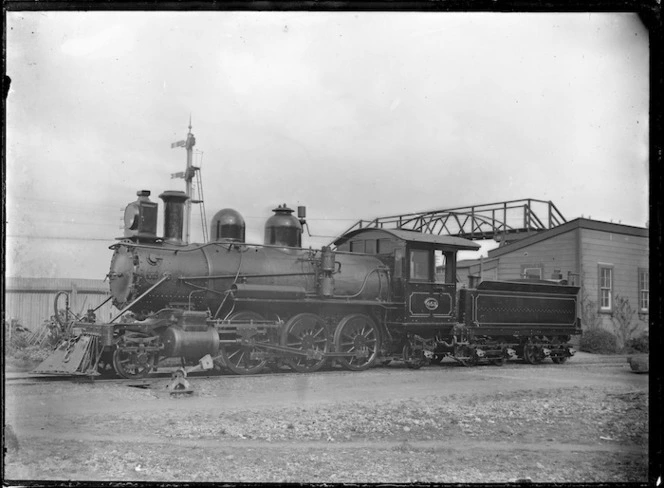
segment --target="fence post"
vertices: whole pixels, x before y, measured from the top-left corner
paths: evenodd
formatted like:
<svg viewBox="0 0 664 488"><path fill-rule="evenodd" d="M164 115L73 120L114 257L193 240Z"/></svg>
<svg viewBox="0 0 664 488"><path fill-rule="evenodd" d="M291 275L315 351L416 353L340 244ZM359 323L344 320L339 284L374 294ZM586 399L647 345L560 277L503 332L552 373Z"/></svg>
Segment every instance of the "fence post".
<svg viewBox="0 0 664 488"><path fill-rule="evenodd" d="M71 293L70 308L75 315L75 310L77 310L77 305L78 301L77 296L78 289L76 284L73 282L71 282Z"/></svg>

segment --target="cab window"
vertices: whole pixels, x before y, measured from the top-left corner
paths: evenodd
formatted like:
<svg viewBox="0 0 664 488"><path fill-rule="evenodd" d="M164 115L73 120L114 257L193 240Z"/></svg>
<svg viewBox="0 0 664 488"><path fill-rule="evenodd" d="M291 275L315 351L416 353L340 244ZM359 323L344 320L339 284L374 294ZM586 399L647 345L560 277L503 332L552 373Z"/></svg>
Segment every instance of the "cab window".
<svg viewBox="0 0 664 488"><path fill-rule="evenodd" d="M437 250L434 252L435 266L435 274L436 282L447 283L456 283L456 277L455 252L446 252L441 250Z"/></svg>
<svg viewBox="0 0 664 488"><path fill-rule="evenodd" d="M447 262L446 255L440 250L436 250L434 254L435 260L435 270L436 282L446 282L446 276Z"/></svg>
<svg viewBox="0 0 664 488"><path fill-rule="evenodd" d="M428 250L412 249L410 252L410 280L420 280L429 281L429 274L431 267L430 259L431 255Z"/></svg>
<svg viewBox="0 0 664 488"><path fill-rule="evenodd" d="M397 248L394 252L394 259L395 257L394 266L394 277L397 279L402 279L404 273L403 269L405 265L405 254L403 248Z"/></svg>

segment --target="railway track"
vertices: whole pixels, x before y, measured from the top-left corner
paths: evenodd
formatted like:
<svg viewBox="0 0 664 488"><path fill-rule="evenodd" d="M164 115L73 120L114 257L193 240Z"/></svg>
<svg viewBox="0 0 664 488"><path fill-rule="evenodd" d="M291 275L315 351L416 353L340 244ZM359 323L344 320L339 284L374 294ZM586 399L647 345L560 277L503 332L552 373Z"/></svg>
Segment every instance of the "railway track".
<svg viewBox="0 0 664 488"><path fill-rule="evenodd" d="M14 373L10 372L4 374L5 383L13 386L24 385L31 385L52 382L93 383L114 384L149 388L151 383L162 382L172 377L173 373L178 370L180 366L162 366L157 371L153 371L148 377L141 379L125 379L114 377L79 375L61 375L33 374L29 372ZM188 373L188 379L212 379L217 378L240 379L248 376L253 378L270 377L301 374L288 369L275 370L267 368L264 372L248 375L237 375L230 372L214 370L214 372L200 371ZM605 356L595 356L585 355L581 357L575 357L567 366L586 366L590 364L600 367L614 367L627 365L627 356L623 355ZM316 372L316 374L357 374L355 372L335 367L327 367ZM458 363L446 359L440 365L434 364L427 367L446 366L454 367ZM522 364L521 360L507 361L507 365L518 366ZM394 361L390 367L400 368L405 366L398 361ZM545 362L535 367L560 367ZM480 368L491 365L480 365ZM386 366L375 366L379 368Z"/></svg>
<svg viewBox="0 0 664 488"><path fill-rule="evenodd" d="M111 377L84 375L52 375L21 373L9 373L5 375L6 384L14 385L33 385L52 382L93 383L114 384L148 388L154 383L162 383L171 378L173 373L179 369L175 367L166 367L152 373L148 377L140 379L127 379ZM248 377L254 378L287 376L303 374L287 370L266 370L266 372L249 375L238 375L226 372L213 372L213 373L197 371L188 374L186 378L195 380L202 379L216 379L221 378L238 380ZM317 375L326 374L349 375L357 372L336 368L332 368L316 371Z"/></svg>

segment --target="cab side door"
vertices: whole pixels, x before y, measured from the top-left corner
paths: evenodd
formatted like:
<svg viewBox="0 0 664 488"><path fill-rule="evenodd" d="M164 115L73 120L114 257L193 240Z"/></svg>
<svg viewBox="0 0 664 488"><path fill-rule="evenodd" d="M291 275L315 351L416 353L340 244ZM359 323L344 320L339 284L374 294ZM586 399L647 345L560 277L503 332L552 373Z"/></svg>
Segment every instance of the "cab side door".
<svg viewBox="0 0 664 488"><path fill-rule="evenodd" d="M407 279L405 285L405 313L406 321L410 323L437 323L451 321L454 315L455 293L456 287L455 283L449 283L441 282L440 275L436 273L436 260L437 255L433 246L420 245L407 246ZM451 274L448 270L447 275Z"/></svg>

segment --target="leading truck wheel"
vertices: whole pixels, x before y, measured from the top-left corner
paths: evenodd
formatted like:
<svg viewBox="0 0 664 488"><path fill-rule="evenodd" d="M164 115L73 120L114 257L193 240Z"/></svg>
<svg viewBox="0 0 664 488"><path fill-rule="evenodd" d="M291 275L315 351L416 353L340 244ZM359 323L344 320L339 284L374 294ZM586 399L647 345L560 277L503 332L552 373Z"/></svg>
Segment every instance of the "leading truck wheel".
<svg viewBox="0 0 664 488"><path fill-rule="evenodd" d="M131 351L124 350L120 347L116 347L113 353L113 366L116 372L120 377L128 379L137 379L146 377L151 371L154 365L155 359L155 354L151 352Z"/></svg>
<svg viewBox="0 0 664 488"><path fill-rule="evenodd" d="M262 371L267 363L267 359L251 359L251 353L259 350L252 346L237 344L223 344L220 348L220 353L222 364L232 372L241 375L256 374ZM254 312L245 311L233 314L228 320L245 321L259 321L264 320L262 316ZM265 338L263 334L254 336L257 340L264 340Z"/></svg>
<svg viewBox="0 0 664 488"><path fill-rule="evenodd" d="M282 333L281 341L281 345L308 353L308 356L302 355L294 356L289 358L284 361L289 367L298 372L313 372L319 370L325 363L327 358L321 356L329 351L330 345L329 335L326 328L325 322L317 315L310 313L301 313L288 320Z"/></svg>
<svg viewBox="0 0 664 488"><path fill-rule="evenodd" d="M342 357L335 359L340 363L342 367L349 370L358 371L364 370L369 368L375 363L379 353L379 334L377 326L371 318L364 314L352 314L343 318L337 326L335 331L334 340L336 352L357 354L354 356Z"/></svg>

